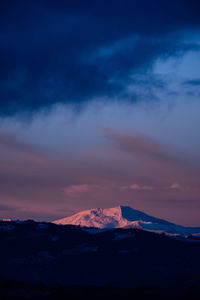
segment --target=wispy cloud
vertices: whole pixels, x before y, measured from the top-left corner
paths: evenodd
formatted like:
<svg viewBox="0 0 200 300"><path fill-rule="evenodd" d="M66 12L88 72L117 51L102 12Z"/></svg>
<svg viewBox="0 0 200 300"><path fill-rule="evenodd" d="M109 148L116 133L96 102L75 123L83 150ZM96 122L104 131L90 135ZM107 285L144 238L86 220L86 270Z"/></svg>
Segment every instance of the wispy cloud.
<svg viewBox="0 0 200 300"><path fill-rule="evenodd" d="M67 196L72 197L76 197L83 196L83 194L87 193L93 189L93 186L86 184L82 184L80 185L73 185L63 188L63 190Z"/></svg>
<svg viewBox="0 0 200 300"><path fill-rule="evenodd" d="M117 146L131 155L137 155L138 157L142 157L148 159L159 161L165 163L173 163L176 159L175 155L172 155L172 153L170 153L170 149L167 149L162 146L158 143L150 138L140 134L133 133L131 134L125 133L118 131L114 131L106 130L105 132L105 136L109 138L115 142Z"/></svg>
<svg viewBox="0 0 200 300"><path fill-rule="evenodd" d="M161 203L167 198L167 202L173 201L176 190L176 201L183 201L190 196L191 201L199 197L200 170L182 160L177 158L170 150L151 139L142 135L123 132L106 131L107 143L96 151L91 151L80 159L77 152L72 156L64 156L60 158L48 155L28 143L22 142L19 137L8 134L8 139L4 131L3 145L0 149L0 202L1 206L0 217L23 218L32 217L40 218L61 217L66 209L73 211L95 207L109 207L121 204L132 205L139 209L150 207L154 201ZM37 161L36 157L43 158ZM183 187L190 187L189 190Z"/></svg>
<svg viewBox="0 0 200 300"><path fill-rule="evenodd" d="M200 169L185 159L181 158L179 154L175 149L171 149L163 145L148 137L146 137L137 133L130 134L116 131L112 131L106 130L104 135L113 142L113 146L117 148L128 155L131 160L132 157L133 165L137 169L137 173L136 178L144 179L151 184L142 184L145 186L156 186L156 185L165 187L167 185L171 185L171 182L176 182L171 187L177 188L181 185L176 184L177 180L185 185L198 186L200 175ZM133 186L137 189L141 188L141 182Z"/></svg>
<svg viewBox="0 0 200 300"><path fill-rule="evenodd" d="M181 188L180 184L176 183L173 183L170 187L170 189L176 189L174 190L179 189Z"/></svg>
<svg viewBox="0 0 200 300"><path fill-rule="evenodd" d="M153 186L149 185L142 185L136 184L132 184L131 186L130 184L130 189L137 190L149 190L147 191L153 190Z"/></svg>
<svg viewBox="0 0 200 300"><path fill-rule="evenodd" d="M4 153L9 152L13 152L13 155L22 154L33 159L38 161L42 161L43 158L44 160L44 156L42 156L42 153L32 145L29 144L24 142L18 137L17 136L13 131L6 131L0 130L0 150L4 152Z"/></svg>

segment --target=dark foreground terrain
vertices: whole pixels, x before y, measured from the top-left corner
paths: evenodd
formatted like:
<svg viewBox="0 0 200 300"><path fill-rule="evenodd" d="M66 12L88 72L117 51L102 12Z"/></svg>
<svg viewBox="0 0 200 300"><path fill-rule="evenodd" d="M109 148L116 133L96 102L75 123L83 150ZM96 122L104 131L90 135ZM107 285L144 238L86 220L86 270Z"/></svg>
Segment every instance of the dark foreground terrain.
<svg viewBox="0 0 200 300"><path fill-rule="evenodd" d="M150 299L154 300L159 299L165 300L186 299L190 300L193 299L200 299L200 289L198 288L191 287L186 290L182 291L176 291L159 288L161 287L140 286L136 288L123 288L111 286L61 286L38 284L29 284L15 281L7 280L0 279L0 299L5 300L63 300L72 299L76 300L85 299L91 300L114 299L116 300L121 299L146 299Z"/></svg>
<svg viewBox="0 0 200 300"><path fill-rule="evenodd" d="M118 229L92 234L78 227L57 225L49 223L39 223L32 221L24 222L0 222L0 285L1 299L79 299L85 297L89 299L100 299L104 298L115 299L141 299L145 298L152 299L200 299L200 239L191 237L187 239L170 238L166 236L136 229Z"/></svg>

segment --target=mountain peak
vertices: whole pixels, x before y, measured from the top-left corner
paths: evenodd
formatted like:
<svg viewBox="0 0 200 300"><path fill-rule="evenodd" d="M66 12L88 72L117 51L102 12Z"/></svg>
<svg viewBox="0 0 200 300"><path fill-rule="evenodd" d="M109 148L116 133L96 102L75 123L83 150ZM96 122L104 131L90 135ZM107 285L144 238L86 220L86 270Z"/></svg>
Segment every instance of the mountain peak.
<svg viewBox="0 0 200 300"><path fill-rule="evenodd" d="M167 234L174 235L180 235L187 236L191 234L200 234L200 228L196 228L186 227L179 225L174 224L159 218L154 217L147 214L141 211L132 208L132 207L120 205L115 207L109 208L96 208L80 212L68 217L54 221L53 223L58 224L67 225L65 224L75 225L83 227L92 227L101 229L106 228L136 228L161 233L163 232Z"/></svg>
<svg viewBox="0 0 200 300"><path fill-rule="evenodd" d="M132 207L120 205L115 207L109 208L96 208L80 212L68 217L58 220L54 221L54 223L59 224L66 224L79 225L85 227L109 228L117 228L129 226L131 222L135 226L138 224L132 222L151 222L160 223L164 224L169 222L156 218L152 217L138 210L133 209Z"/></svg>

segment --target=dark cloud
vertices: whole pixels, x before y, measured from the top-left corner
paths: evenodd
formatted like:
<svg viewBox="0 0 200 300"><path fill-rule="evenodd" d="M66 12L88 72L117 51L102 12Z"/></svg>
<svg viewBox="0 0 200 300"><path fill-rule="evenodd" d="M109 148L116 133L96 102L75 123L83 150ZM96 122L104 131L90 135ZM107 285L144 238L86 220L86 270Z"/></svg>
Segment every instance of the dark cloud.
<svg viewBox="0 0 200 300"><path fill-rule="evenodd" d="M15 211L19 209L19 207L11 205L3 204L0 203L0 211L13 211L14 210Z"/></svg>
<svg viewBox="0 0 200 300"><path fill-rule="evenodd" d="M78 106L95 97L126 95L126 87L129 82L134 80L131 75L146 71L151 66L156 58L179 54L184 51L196 48L195 44L182 41L179 34L187 30L195 30L200 28L200 1L188 1L184 0L166 1L133 0L121 1L61 1L1 1L0 30L0 115L10 115L26 111L33 112L39 109L48 107L56 103L70 103ZM134 100L138 97L130 97Z"/></svg>
<svg viewBox="0 0 200 300"><path fill-rule="evenodd" d="M184 83L182 84L196 87L200 86L200 79L199 78L197 79L190 80L184 81Z"/></svg>

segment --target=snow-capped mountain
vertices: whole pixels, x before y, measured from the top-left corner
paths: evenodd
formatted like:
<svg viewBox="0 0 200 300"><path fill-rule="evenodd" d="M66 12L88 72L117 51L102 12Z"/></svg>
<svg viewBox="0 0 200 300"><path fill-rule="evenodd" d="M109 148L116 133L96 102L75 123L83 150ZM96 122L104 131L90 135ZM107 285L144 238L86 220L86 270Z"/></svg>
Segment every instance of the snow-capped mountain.
<svg viewBox="0 0 200 300"><path fill-rule="evenodd" d="M200 235L200 227L186 227L169 222L159 218L153 217L145 213L127 206L117 206L117 207L105 209L99 208L83 211L75 214L69 217L63 218L55 221L52 223L65 225L69 224L84 227L92 227L101 229L110 228L136 228L161 233L165 233L171 235L179 235L183 236L196 235Z"/></svg>

